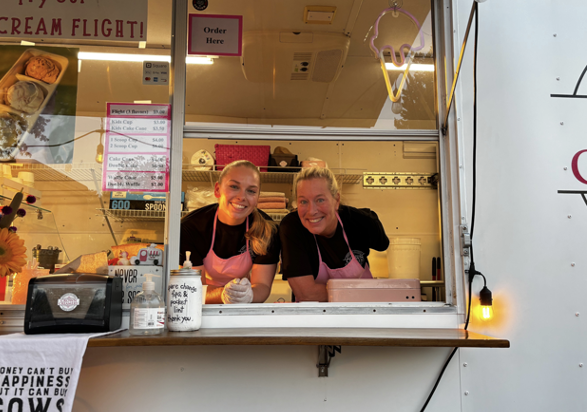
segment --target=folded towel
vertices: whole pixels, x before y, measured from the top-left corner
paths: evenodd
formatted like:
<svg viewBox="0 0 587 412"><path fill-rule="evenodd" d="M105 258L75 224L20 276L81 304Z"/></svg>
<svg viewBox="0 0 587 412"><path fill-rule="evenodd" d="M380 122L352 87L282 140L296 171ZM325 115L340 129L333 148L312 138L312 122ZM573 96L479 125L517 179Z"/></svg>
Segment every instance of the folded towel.
<svg viewBox="0 0 587 412"><path fill-rule="evenodd" d="M257 206L258 208L263 210L268 209L285 209L286 205L285 206L285 202L268 202L264 203L259 203Z"/></svg>
<svg viewBox="0 0 587 412"><path fill-rule="evenodd" d="M279 202L286 201L286 198L282 197L274 196L270 197L260 197L258 201L259 202Z"/></svg>
<svg viewBox="0 0 587 412"><path fill-rule="evenodd" d="M265 192L261 191L260 193L260 197L285 197L285 193L281 192Z"/></svg>
<svg viewBox="0 0 587 412"><path fill-rule="evenodd" d="M290 211L286 209L262 209L265 213L270 214L288 214Z"/></svg>

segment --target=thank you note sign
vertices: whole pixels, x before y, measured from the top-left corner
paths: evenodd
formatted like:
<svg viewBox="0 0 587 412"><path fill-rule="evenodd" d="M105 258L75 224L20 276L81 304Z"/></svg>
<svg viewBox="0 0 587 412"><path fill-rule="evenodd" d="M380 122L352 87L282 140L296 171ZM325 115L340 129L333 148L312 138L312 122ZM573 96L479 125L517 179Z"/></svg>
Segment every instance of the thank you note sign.
<svg viewBox="0 0 587 412"><path fill-rule="evenodd" d="M102 191L134 191L167 192L168 188L170 137L171 106L167 104L141 104L107 103L107 128L106 132L102 184Z"/></svg>
<svg viewBox="0 0 587 412"><path fill-rule="evenodd" d="M188 50L188 55L208 55L231 56L240 56L242 52L242 16L222 15L194 14L190 14L189 23Z"/></svg>
<svg viewBox="0 0 587 412"><path fill-rule="evenodd" d="M38 38L55 40L60 39L105 40L118 41L147 41L148 0L121 1L117 0L1 0L0 15L0 37L15 37L19 39Z"/></svg>

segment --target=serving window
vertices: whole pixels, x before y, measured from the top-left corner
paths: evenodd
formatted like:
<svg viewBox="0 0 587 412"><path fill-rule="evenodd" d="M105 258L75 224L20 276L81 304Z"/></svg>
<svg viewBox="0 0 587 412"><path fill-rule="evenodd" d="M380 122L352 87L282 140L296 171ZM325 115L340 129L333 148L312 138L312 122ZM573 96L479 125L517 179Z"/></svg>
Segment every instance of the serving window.
<svg viewBox="0 0 587 412"><path fill-rule="evenodd" d="M19 37L1 37L0 77L11 81L3 85L1 113L10 113L11 124L18 125L19 116L27 122L7 146L3 166L3 205L8 204L24 180L40 201L22 206L27 212L15 225L28 250L27 259L43 255L48 265L63 266L79 257L109 251L108 259L132 258L141 249L154 243L166 252L165 272L178 264L178 223L171 220L168 205L182 209L180 215L216 199L210 193L219 174L217 146L268 145L271 154L284 149L301 160L320 159L334 172L341 190L342 204L375 210L392 242L388 251L371 251L368 260L375 278L408 278L420 280L420 296L399 303L410 313L425 314L436 308L443 313L455 302L452 268L445 263L446 238L442 222L447 213L442 186L446 155L439 134L436 24L430 0L361 2L348 0L314 9L304 2L245 2L229 0L210 2L205 10L196 11L190 1L149 0L146 42L106 39L51 39L27 36L32 45L22 46ZM131 132L119 129L108 103L126 105L139 112L143 104L151 110L168 107L169 112L148 127L166 126L171 149L181 146L181 159L168 152L169 175L163 174L167 189L142 199L115 197L114 192L150 192L143 186L112 191L104 185L104 162L125 162L132 172L139 162L129 153L113 152L108 145L118 135L131 144L138 141ZM172 8L174 4L189 26L175 28L190 49L190 16L242 16L242 44L239 55L206 53L189 55L183 72L184 51L172 42ZM283 311L286 316L304 313L368 314L378 310L386 313L398 303L364 303L312 305L251 305L246 308L208 307L204 313L213 316L234 315L236 323L249 316ZM282 211L268 213L277 222L294 209L293 180L300 167L277 162L261 173L262 191L281 192L288 199ZM43 79L29 80L22 64L11 74L12 68L31 59L26 53L43 55L59 64L58 82L42 84ZM12 106L5 96L17 81L29 81L42 98L30 115ZM278 271L267 303L291 301L291 289ZM167 75L145 75L144 62L171 62ZM142 154L160 142L149 140Z"/></svg>

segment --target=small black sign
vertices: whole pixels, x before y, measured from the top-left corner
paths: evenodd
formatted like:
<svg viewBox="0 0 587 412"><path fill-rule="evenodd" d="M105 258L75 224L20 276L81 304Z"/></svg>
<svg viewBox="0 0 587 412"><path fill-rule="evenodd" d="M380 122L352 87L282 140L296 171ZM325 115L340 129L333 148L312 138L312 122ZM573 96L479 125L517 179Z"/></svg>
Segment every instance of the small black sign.
<svg viewBox="0 0 587 412"><path fill-rule="evenodd" d="M193 0L193 7L197 10L201 11L205 10L208 6L208 0Z"/></svg>

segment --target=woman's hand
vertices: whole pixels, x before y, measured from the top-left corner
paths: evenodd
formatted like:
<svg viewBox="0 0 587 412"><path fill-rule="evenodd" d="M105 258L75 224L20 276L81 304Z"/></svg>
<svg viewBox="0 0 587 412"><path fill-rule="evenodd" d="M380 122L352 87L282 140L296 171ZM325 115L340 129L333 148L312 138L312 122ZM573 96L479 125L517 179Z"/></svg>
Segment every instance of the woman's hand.
<svg viewBox="0 0 587 412"><path fill-rule="evenodd" d="M251 303L253 300L253 292L250 281L246 278L239 279L234 279L230 282L225 285L221 297L223 303L228 304Z"/></svg>

